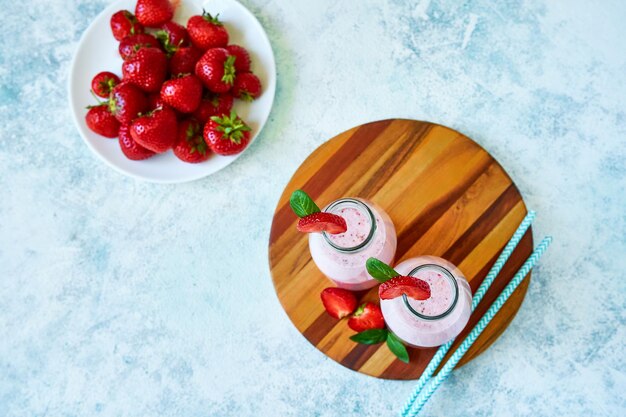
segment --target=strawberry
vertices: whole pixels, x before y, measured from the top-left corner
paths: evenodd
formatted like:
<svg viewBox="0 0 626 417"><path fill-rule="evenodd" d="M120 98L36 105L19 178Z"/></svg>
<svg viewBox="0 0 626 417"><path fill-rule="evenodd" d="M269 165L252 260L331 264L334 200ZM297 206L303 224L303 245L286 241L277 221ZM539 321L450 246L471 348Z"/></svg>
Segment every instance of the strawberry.
<svg viewBox="0 0 626 417"><path fill-rule="evenodd" d="M358 308L348 320L348 326L353 330L357 332L373 329L385 329L385 323L380 306L377 304L371 302L367 302L358 307Z"/></svg>
<svg viewBox="0 0 626 417"><path fill-rule="evenodd" d="M184 26L182 26L172 21L170 21L163 24L160 29L156 33L156 37L161 43L163 49L167 54L170 58L179 48L186 47L190 45L188 33Z"/></svg>
<svg viewBox="0 0 626 417"><path fill-rule="evenodd" d="M137 34L144 33L144 28L142 24L138 22L137 18L132 13L127 10L120 10L111 16L110 23L111 29L114 37L118 42L129 36Z"/></svg>
<svg viewBox="0 0 626 417"><path fill-rule="evenodd" d="M208 93L201 101L198 107L193 114L197 120L204 124L213 116L219 116L223 114L229 114L232 108L234 99L229 93L218 94L212 93Z"/></svg>
<svg viewBox="0 0 626 417"><path fill-rule="evenodd" d="M171 57L169 63L169 70L172 75L194 73L196 64L203 54L203 52L193 46L178 48Z"/></svg>
<svg viewBox="0 0 626 417"><path fill-rule="evenodd" d="M234 65L237 72L250 72L251 60L248 52L244 47L237 45L233 44L227 46L226 49L228 50L229 54L235 56L235 60Z"/></svg>
<svg viewBox="0 0 626 417"><path fill-rule="evenodd" d="M190 163L197 163L205 161L209 158L210 152L204 140L202 133L202 125L197 121L193 119L187 119L180 123L178 130L178 139L173 149L175 155L183 161Z"/></svg>
<svg viewBox="0 0 626 417"><path fill-rule="evenodd" d="M167 60L166 56L161 50L154 48L142 48L123 63L122 68L124 81L127 81L136 85L147 92L153 92L159 90L165 79L167 72Z"/></svg>
<svg viewBox="0 0 626 417"><path fill-rule="evenodd" d="M235 80L234 56L230 56L227 50L223 48L215 48L207 50L197 63L195 69L195 73L209 90L216 93L224 93L230 90Z"/></svg>
<svg viewBox="0 0 626 417"><path fill-rule="evenodd" d="M109 107L111 112L121 124L126 124L130 123L141 113L148 109L148 103L145 94L136 86L132 84L123 82L113 89L109 103Z"/></svg>
<svg viewBox="0 0 626 417"><path fill-rule="evenodd" d="M134 55L140 48L148 47L161 48L159 41L153 36L149 34L141 33L140 34L132 35L125 38L120 42L118 49L119 53L123 60L126 60Z"/></svg>
<svg viewBox="0 0 626 417"><path fill-rule="evenodd" d="M144 26L156 28L170 20L171 20L174 14L174 8L169 0L138 0L135 9L135 14L140 23L144 25Z"/></svg>
<svg viewBox="0 0 626 417"><path fill-rule="evenodd" d="M98 97L108 98L110 94L114 87L120 83L120 78L116 75L110 72L99 72L92 80L91 85L92 90Z"/></svg>
<svg viewBox="0 0 626 417"><path fill-rule="evenodd" d="M155 155L155 152L149 150L139 145L132 137L130 130L130 125L126 124L122 124L119 129L119 144L121 149L123 153L128 159L133 160L143 160L151 157Z"/></svg>
<svg viewBox="0 0 626 417"><path fill-rule="evenodd" d="M250 127L232 110L230 115L214 116L206 123L204 130L204 136L205 140L213 152L220 155L230 155L237 154L243 151L250 141Z"/></svg>
<svg viewBox="0 0 626 417"><path fill-rule="evenodd" d="M146 108L150 111L154 110L160 107L162 107L167 104L163 101L163 100L160 94L160 92L153 92L155 93L150 93L147 97L148 107Z"/></svg>
<svg viewBox="0 0 626 417"><path fill-rule="evenodd" d="M227 30L219 20L217 14L214 18L210 13L203 11L203 15L192 16L188 21L187 28L192 43L198 48L205 51L211 48L222 47L226 47L228 43L229 37Z"/></svg>
<svg viewBox="0 0 626 417"><path fill-rule="evenodd" d="M431 293L429 284L425 281L413 276L397 276L399 277L392 278L382 283L379 287L379 297L383 300L393 299L401 296L405 294L410 298L417 300L425 300L430 298Z"/></svg>
<svg viewBox="0 0 626 417"><path fill-rule="evenodd" d="M357 299L353 293L345 289L333 287L325 288L320 294L323 305L329 315L334 318L340 319L349 315L354 311L357 306Z"/></svg>
<svg viewBox="0 0 626 417"><path fill-rule="evenodd" d="M85 118L87 126L94 132L108 138L114 138L118 136L118 132L120 125L119 121L116 119L110 111L107 103L102 103L95 106L89 106Z"/></svg>
<svg viewBox="0 0 626 417"><path fill-rule="evenodd" d="M176 113L170 108L166 106L157 109L134 120L130 127L131 136L141 146L157 153L162 153L171 148L177 140L177 124Z"/></svg>
<svg viewBox="0 0 626 417"><path fill-rule="evenodd" d="M196 76L192 74L187 74L174 78L163 83L160 94L163 101L170 106L183 113L190 113L197 109L201 101L203 88L202 84Z"/></svg>
<svg viewBox="0 0 626 417"><path fill-rule="evenodd" d="M236 78L233 85L232 92L235 97L247 101L252 101L260 96L261 92L261 85L260 81L257 76L251 73L239 73Z"/></svg>
<svg viewBox="0 0 626 417"><path fill-rule="evenodd" d="M340 216L331 213L321 212L317 212L306 216L299 219L297 226L298 231L306 233L315 233L326 232L332 234L340 234L347 231L347 225L345 219Z"/></svg>

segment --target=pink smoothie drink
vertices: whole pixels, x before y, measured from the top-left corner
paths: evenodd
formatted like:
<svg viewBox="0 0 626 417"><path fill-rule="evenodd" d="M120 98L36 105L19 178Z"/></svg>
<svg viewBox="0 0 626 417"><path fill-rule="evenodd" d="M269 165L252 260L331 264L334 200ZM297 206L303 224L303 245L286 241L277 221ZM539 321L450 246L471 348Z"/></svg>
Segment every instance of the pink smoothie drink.
<svg viewBox="0 0 626 417"><path fill-rule="evenodd" d="M401 297L388 300L381 300L381 309L387 325L392 332L407 344L414 347L432 347L441 345L455 338L463 329L468 322L471 311L472 296L470 287L466 279L458 268L451 263L441 258L432 256L423 256L409 259L397 265L394 269L402 275L412 275L425 281L429 284L431 291L431 298L420 301L409 298L405 300Z"/></svg>
<svg viewBox="0 0 626 417"><path fill-rule="evenodd" d="M309 245L312 258L320 270L339 287L355 291L368 289L373 287L379 283L367 273L365 266L366 260L370 257L375 257L386 263L391 263L394 257L397 243L395 229L389 216L376 204L366 200L354 198L346 198L335 201L323 210L343 217L346 221L347 231L341 234L313 233L309 234Z"/></svg>

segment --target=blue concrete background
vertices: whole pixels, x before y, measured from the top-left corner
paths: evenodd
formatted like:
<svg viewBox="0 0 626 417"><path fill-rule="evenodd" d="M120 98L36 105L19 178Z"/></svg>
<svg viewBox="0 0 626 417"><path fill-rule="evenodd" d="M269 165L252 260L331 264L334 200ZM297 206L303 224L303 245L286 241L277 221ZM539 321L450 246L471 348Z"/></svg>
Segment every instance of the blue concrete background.
<svg viewBox="0 0 626 417"><path fill-rule="evenodd" d="M537 269L521 311L503 336L484 354L454 374L428 403L424 414L442 416L616 416L626 414L626 162L626 3L618 1L361 1L357 2L244 0L266 28L276 54L279 79L275 105L265 130L244 156L218 174L190 184L167 186L138 182L114 172L90 154L71 121L66 88L70 61L83 30L109 2L68 0L29 3L0 0L3 41L0 62L0 416L391 416L400 408L414 383L382 381L346 370L316 350L296 331L277 302L268 271L267 244L272 213L285 183L305 157L328 138L361 122L394 117L430 120L463 131L496 156L518 184L529 206L538 211L534 237L552 234L556 240Z"/></svg>

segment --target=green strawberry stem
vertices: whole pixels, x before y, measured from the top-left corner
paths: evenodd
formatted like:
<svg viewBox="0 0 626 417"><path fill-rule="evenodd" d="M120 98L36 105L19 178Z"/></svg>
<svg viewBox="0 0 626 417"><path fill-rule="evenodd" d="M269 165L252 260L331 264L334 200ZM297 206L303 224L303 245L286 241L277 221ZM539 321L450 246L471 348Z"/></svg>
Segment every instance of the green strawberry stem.
<svg viewBox="0 0 626 417"><path fill-rule="evenodd" d="M220 22L219 20L219 13L214 16L214 17L208 12L206 12L203 8L203 12L202 16L204 20L218 26L222 26L221 20Z"/></svg>
<svg viewBox="0 0 626 417"><path fill-rule="evenodd" d="M207 147L206 142L204 141L201 133L199 124L194 122L195 123L190 123L186 131L186 140L190 146L190 154L197 152L202 155L206 155Z"/></svg>
<svg viewBox="0 0 626 417"><path fill-rule="evenodd" d="M179 50L183 41L182 38L178 45L171 44L168 32L164 30L159 30L155 35L157 39L161 44L166 53L167 57L171 58L174 53Z"/></svg>
<svg viewBox="0 0 626 417"><path fill-rule="evenodd" d="M252 130L242 119L238 117L234 110L229 114L231 115L214 116L210 119L219 125L216 128L217 131L222 132L222 140L230 140L239 145L244 136L244 132Z"/></svg>
<svg viewBox="0 0 626 417"><path fill-rule="evenodd" d="M234 64L236 57L232 55L228 57L224 63L224 74L220 81L222 81L227 84L232 85L233 85L235 78L235 69Z"/></svg>
<svg viewBox="0 0 626 417"><path fill-rule="evenodd" d="M400 274L388 265L381 261L375 258L371 257L366 262L366 268L369 274L375 279L381 283L385 282L400 275Z"/></svg>
<svg viewBox="0 0 626 417"><path fill-rule="evenodd" d="M103 104L108 104L108 101L102 102L98 96L96 95L94 91L90 89L91 90L89 90L91 94L98 103L98 105L94 106L87 106L88 109L94 107L96 107Z"/></svg>
<svg viewBox="0 0 626 417"><path fill-rule="evenodd" d="M301 190L297 190L292 193L290 200L290 205L295 214L299 217L302 218L315 213L320 212L319 208L307 193Z"/></svg>
<svg viewBox="0 0 626 417"><path fill-rule="evenodd" d="M250 102L254 100L254 97L247 91L242 91L239 98L245 101Z"/></svg>

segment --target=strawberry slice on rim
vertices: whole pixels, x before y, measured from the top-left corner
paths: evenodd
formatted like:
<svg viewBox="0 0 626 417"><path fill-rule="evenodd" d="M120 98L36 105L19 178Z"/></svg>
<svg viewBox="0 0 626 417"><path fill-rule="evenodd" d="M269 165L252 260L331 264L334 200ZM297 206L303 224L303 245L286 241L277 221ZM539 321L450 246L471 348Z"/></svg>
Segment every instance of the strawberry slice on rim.
<svg viewBox="0 0 626 417"><path fill-rule="evenodd" d="M318 212L306 216L299 219L297 226L298 231L306 233L315 233L326 232L330 234L339 234L347 231L347 225L345 219L340 216L330 213L322 212Z"/></svg>
<svg viewBox="0 0 626 417"><path fill-rule="evenodd" d="M399 276L382 283L379 287L379 297L383 300L393 299L399 297L405 294L410 298L417 300L425 300L431 297L431 292L429 284L425 281L416 277L410 276Z"/></svg>

